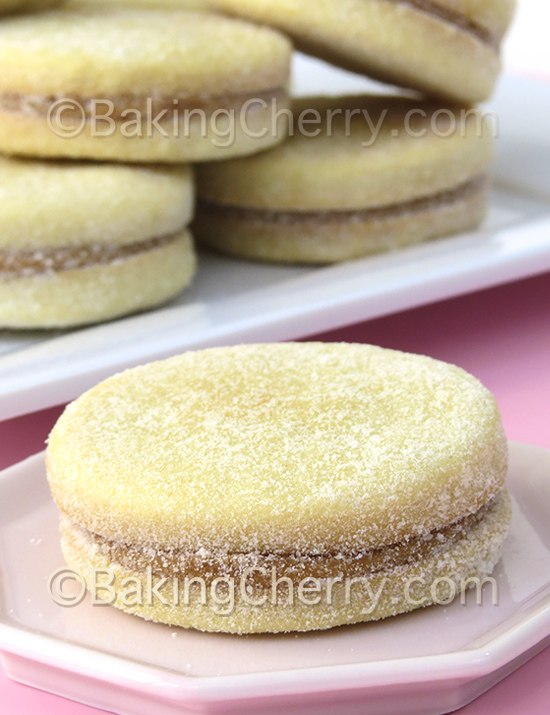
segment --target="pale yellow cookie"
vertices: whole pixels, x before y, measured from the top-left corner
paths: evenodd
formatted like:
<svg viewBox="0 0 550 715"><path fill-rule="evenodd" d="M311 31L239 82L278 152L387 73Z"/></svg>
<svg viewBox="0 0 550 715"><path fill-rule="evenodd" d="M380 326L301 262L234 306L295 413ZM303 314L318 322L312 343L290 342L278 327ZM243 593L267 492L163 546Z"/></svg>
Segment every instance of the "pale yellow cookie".
<svg viewBox="0 0 550 715"><path fill-rule="evenodd" d="M0 327L21 328L64 327L105 320L163 303L181 291L190 281L195 269L195 256L191 238L186 229L193 212L193 190L189 168L145 168L77 163L51 163L1 158L0 166Z"/></svg>
<svg viewBox="0 0 550 715"><path fill-rule="evenodd" d="M300 49L340 66L401 86L413 88L460 102L475 103L487 99L491 94L500 71L499 44L513 16L516 0L279 0L210 0L214 7L279 28L293 37Z"/></svg>
<svg viewBox="0 0 550 715"><path fill-rule="evenodd" d="M436 601L433 580L443 579L443 593L458 594L491 572L499 556L510 518L509 500L503 489L507 471L507 447L497 407L491 394L473 377L453 366L423 357L361 345L305 343L232 347L196 352L124 372L98 385L67 408L50 435L47 456L48 481L62 516L62 541L67 563L90 583L93 569L111 569L116 583L113 605L151 620L204 630L243 633L319 629L395 615ZM164 579L164 597L176 582L182 601L127 602L123 589L127 578L143 583ZM384 579L384 591L373 610L365 611L365 585L380 586ZM307 579L317 584L320 601L313 605L298 598ZM232 608L223 614L219 599L232 595ZM351 578L360 586L346 598L345 583ZM273 579L284 584L273 597ZM295 592L296 600L288 603L288 588Z"/></svg>
<svg viewBox="0 0 550 715"><path fill-rule="evenodd" d="M35 156L103 159L107 160L179 162L226 158L254 153L280 142L286 135L285 122L273 122L273 107L286 107L291 48L289 42L275 31L208 13L168 9L130 8L85 2L71 9L61 9L30 16L9 16L0 26L0 150L5 153Z"/></svg>
<svg viewBox="0 0 550 715"><path fill-rule="evenodd" d="M197 238L205 244L223 252L245 258L290 263L330 263L356 258L471 229L481 224L487 209L487 175L492 153L492 123L476 110L452 108L408 98L367 96L307 98L296 101L291 125L292 137L281 146L257 156L215 164L204 164L197 168L199 206L195 226Z"/></svg>

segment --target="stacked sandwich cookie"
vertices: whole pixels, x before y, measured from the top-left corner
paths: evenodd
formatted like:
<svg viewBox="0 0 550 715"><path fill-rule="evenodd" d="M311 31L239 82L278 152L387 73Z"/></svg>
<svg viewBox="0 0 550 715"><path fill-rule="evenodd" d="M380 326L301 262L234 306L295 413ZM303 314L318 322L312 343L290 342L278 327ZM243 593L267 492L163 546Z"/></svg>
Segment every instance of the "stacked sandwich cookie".
<svg viewBox="0 0 550 715"><path fill-rule="evenodd" d="M276 32L210 14L181 10L114 7L82 1L75 6L36 15L12 17L0 25L0 62L3 69L0 81L0 151L30 156L79 158L125 161L185 162L227 158L261 151L284 139L287 132L283 121L270 126L272 101L284 108L287 104L286 88L289 74L290 44Z"/></svg>
<svg viewBox="0 0 550 715"><path fill-rule="evenodd" d="M483 220L487 210L488 170L492 154L491 124L476 110L447 109L434 102L383 96L305 98L294 103L294 127L298 126L301 117L316 115L320 120L313 136L296 132L283 146L259 155L217 164L207 163L197 167L198 211L194 227L196 237L210 247L242 258L287 263L320 264L347 260L474 228Z"/></svg>
<svg viewBox="0 0 550 715"><path fill-rule="evenodd" d="M109 319L154 306L170 299L188 285L195 271L195 256L188 225L192 217L194 193L189 162L237 157L261 151L282 141L288 133L284 121L272 122L272 108L287 108L291 47L288 40L275 31L196 10L202 3L190 0L174 10L173 3L110 3L77 0L47 11L44 3L31 3L36 12L6 14L0 21L0 139L2 191L0 195L0 327L23 328L67 327ZM18 11L32 5L19 3Z"/></svg>
<svg viewBox="0 0 550 715"><path fill-rule="evenodd" d="M500 69L499 46L513 15L514 0L491 0L481 5L467 0L323 0L319 2L224 0L68 0L56 9L50 0L0 0L0 153L30 159L24 172L35 170L47 184L48 166L37 159L184 165L197 162L199 210L194 229L203 244L234 256L265 261L314 264L337 262L444 236L478 226L486 213L492 127L470 106L490 96ZM153 285L106 308L80 312L69 307L62 318L51 272L68 284L71 270L85 270L98 281L116 257L116 266L136 264L136 254L127 252L145 239L130 227L110 243L85 229L79 238L69 220L54 237L45 237L40 226L27 224L25 239L7 230L3 240L0 286L10 285L10 301L0 303L0 327L23 327L79 324L139 310L174 295L176 285L186 286L193 270L190 254L172 266L180 271L179 279ZM343 67L422 93L413 97L317 97L291 104L288 96L291 44L285 34L301 49ZM296 118L308 109L321 117L317 135L293 131ZM89 257L83 265L59 258L59 241L68 241ZM76 180L64 183L64 201L71 206L83 200ZM108 206L98 202L93 221L99 226L109 225ZM48 270L28 256L38 250L52 262ZM10 215L10 194L0 195L0 214ZM1 171L22 173L22 164L5 162ZM90 175L75 163L75 177ZM32 300L24 284L23 279L32 281ZM154 213L157 197L153 189L150 210ZM51 176L60 177L61 168L54 165ZM134 274L134 283L142 284L143 275ZM159 236L148 239L159 249ZM82 216L90 208L82 202Z"/></svg>
<svg viewBox="0 0 550 715"><path fill-rule="evenodd" d="M204 166L199 168L197 235L204 244L233 256L266 261L309 264L337 262L474 229L481 224L488 208L488 171L491 159L492 125L471 106L490 97L500 71L499 46L513 16L514 0L492 0L483 4L462 0L331 0L314 1L212 0L213 5L229 13L270 25L290 34L299 49L342 67L418 92L414 97L368 96L330 98L313 97L294 102L293 137L285 144L250 160L234 160L219 166ZM299 117L308 114L306 130L300 129Z"/></svg>
<svg viewBox="0 0 550 715"><path fill-rule="evenodd" d="M0 158L0 183L2 190L0 205L0 325L14 328L57 328L106 320L163 303L181 291L191 280L195 270L195 255L191 236L187 228L192 216L194 195L191 172L188 167L161 168L73 162L69 163Z"/></svg>

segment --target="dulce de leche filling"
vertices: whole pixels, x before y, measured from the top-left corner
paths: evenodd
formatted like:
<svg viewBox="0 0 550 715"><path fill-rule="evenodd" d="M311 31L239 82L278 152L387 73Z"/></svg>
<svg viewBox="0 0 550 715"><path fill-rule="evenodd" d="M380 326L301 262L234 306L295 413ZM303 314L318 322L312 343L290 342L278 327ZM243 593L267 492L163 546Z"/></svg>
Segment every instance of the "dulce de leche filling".
<svg viewBox="0 0 550 715"><path fill-rule="evenodd" d="M234 93L214 96L208 95L169 97L153 92L148 96L128 93L115 96L105 96L100 93L95 97L55 94L41 96L10 92L0 94L0 110L8 113L39 117L50 117L50 113L58 104L62 104L62 122L69 125L72 119L77 123L85 119L100 118L106 115L114 121L132 120L139 116L144 122L154 117L161 121L164 115L172 122L175 115L187 116L191 119L194 113L202 113L208 116L220 111L233 112L248 109L252 111L272 102L287 104L289 95L284 87L277 87L267 90L244 93Z"/></svg>
<svg viewBox="0 0 550 715"><path fill-rule="evenodd" d="M71 270L89 268L94 266L111 264L163 247L176 240L179 234L153 238L123 245L101 244L93 244L77 246L55 247L18 250L0 249L0 278L20 278Z"/></svg>
<svg viewBox="0 0 550 715"><path fill-rule="evenodd" d="M116 563L131 571L144 573L149 567L154 575L173 578L197 578L212 579L228 577L238 579L246 574L252 586L259 588L268 586L274 569L278 577L286 577L295 582L305 578L329 578L339 575L350 578L371 575L421 561L438 553L444 553L477 526L496 505L499 499L498 494L478 511L444 528L390 546L362 552L314 554L294 553L285 554L247 553L209 553L203 550L195 553L175 548L164 548L160 545L128 544L111 540L80 527L66 516L62 516L62 530L64 537L82 544L86 550L102 554L112 564Z"/></svg>
<svg viewBox="0 0 550 715"><path fill-rule="evenodd" d="M501 38L498 34L487 27L479 23L456 10L443 5L435 0L392 0L397 3L410 6L426 14L431 15L447 23L455 26L462 31L472 35L485 44L490 46L498 50Z"/></svg>
<svg viewBox="0 0 550 715"><path fill-rule="evenodd" d="M438 193L431 196L391 205L360 210L330 210L308 211L293 211L260 209L222 204L211 200L200 198L198 202L199 215L207 215L222 219L231 219L249 221L258 221L262 223L276 223L285 224L342 222L347 221L357 222L390 218L405 214L418 213L452 205L477 194L487 186L487 180L486 176L480 176L454 189Z"/></svg>

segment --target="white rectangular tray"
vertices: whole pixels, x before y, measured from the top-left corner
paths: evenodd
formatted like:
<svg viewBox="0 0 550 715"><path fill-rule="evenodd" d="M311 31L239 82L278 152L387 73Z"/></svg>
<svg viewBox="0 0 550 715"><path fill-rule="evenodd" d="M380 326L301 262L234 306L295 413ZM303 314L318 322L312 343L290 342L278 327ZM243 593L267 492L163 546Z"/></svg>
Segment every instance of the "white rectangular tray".
<svg viewBox="0 0 550 715"><path fill-rule="evenodd" d="M194 287L169 307L103 325L61 334L0 332L0 420L68 401L103 378L123 368L193 348L253 341L272 341L305 336L550 270L550 134L546 123L550 113L550 85L506 77L491 108L499 117L495 187L489 220L482 230L381 256L320 269L268 266L237 261L205 254ZM356 91L368 86L366 81L303 58L298 58L297 91Z"/></svg>
<svg viewBox="0 0 550 715"><path fill-rule="evenodd" d="M51 576L64 566L59 544L57 512L49 494L42 454L0 473L0 658L8 675L15 680L116 713L136 715L230 714L237 715L333 715L344 712L350 715L439 715L466 705L545 647L550 638L550 453L539 448L511 445L510 491L513 499L513 522L495 577L499 596L494 605L490 585L478 604L472 591L466 601L429 608L377 623L343 627L320 633L243 637L201 633L149 623L109 607L94 607L87 598L80 602L80 588L61 588L66 597L76 596L78 605L66 608L54 603L47 589Z"/></svg>

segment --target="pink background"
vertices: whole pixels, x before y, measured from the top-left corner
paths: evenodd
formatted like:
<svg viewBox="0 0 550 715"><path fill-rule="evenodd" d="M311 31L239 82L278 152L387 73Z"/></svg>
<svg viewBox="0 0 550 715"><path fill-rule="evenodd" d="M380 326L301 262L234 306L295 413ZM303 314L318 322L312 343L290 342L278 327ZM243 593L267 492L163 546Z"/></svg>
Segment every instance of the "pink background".
<svg viewBox="0 0 550 715"><path fill-rule="evenodd" d="M550 448L550 274L354 326L318 337L322 339L364 342L426 354L458 364L479 377L496 395L501 407L508 435L512 439ZM550 698L550 648L537 657L461 712L465 715L547 715ZM56 408L0 424L0 469L44 448L44 439L62 409ZM27 715L91 715L98 711L8 681L0 670L0 710L8 715L23 713Z"/></svg>

